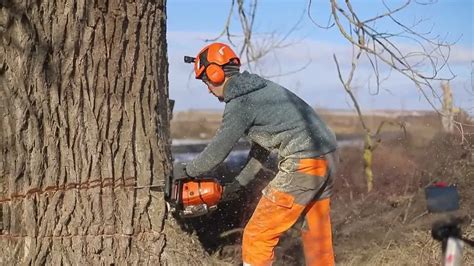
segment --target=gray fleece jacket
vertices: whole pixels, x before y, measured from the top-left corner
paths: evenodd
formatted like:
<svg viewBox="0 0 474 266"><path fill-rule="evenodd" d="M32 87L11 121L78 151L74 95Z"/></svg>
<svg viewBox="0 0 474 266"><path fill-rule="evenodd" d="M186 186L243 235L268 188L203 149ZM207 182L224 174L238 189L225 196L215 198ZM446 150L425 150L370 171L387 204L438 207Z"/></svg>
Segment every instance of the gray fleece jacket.
<svg viewBox="0 0 474 266"><path fill-rule="evenodd" d="M335 136L326 125L309 105L290 91L275 83L248 72L244 72L231 77L225 86L224 95L225 108L222 123L211 143L192 161L186 167L187 174L193 177L199 176L212 170L224 160L241 137L246 136L253 142L269 151L277 149L280 158L308 158L320 156L334 151L337 145ZM237 179L244 185L248 182L249 175L254 175L258 170L259 162L250 158L248 162Z"/></svg>

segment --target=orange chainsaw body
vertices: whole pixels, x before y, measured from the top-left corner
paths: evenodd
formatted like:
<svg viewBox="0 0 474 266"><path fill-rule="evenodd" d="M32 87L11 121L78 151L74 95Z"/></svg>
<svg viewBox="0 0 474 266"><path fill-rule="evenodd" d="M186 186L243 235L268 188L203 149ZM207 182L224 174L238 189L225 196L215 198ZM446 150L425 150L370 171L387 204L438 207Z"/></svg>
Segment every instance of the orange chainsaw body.
<svg viewBox="0 0 474 266"><path fill-rule="evenodd" d="M211 180L203 180L201 181L189 181L183 182L182 195L182 199L183 207L194 206L205 204L210 208L218 204L222 196L223 189L221 185L217 181Z"/></svg>
<svg viewBox="0 0 474 266"><path fill-rule="evenodd" d="M165 196L171 211L176 213L180 216L184 218L201 216L209 213L217 209L218 204L222 197L223 188L217 180L212 178L188 179L173 179L170 177Z"/></svg>

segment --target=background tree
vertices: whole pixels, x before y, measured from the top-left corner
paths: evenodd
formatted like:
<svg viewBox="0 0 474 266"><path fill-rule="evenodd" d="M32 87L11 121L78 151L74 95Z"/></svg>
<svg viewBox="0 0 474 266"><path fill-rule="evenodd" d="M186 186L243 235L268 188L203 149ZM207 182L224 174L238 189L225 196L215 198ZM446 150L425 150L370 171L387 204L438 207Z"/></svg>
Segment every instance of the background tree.
<svg viewBox="0 0 474 266"><path fill-rule="evenodd" d="M168 70L166 36L166 1L114 1L55 0L51 1L0 1L0 161L0 202L2 223L0 230L0 265L43 264L58 265L65 264L108 265L116 263L185 265L206 263L210 261L196 240L185 234L175 223L168 219L162 192L151 187L163 185L164 177L169 174L171 163L169 133Z"/></svg>

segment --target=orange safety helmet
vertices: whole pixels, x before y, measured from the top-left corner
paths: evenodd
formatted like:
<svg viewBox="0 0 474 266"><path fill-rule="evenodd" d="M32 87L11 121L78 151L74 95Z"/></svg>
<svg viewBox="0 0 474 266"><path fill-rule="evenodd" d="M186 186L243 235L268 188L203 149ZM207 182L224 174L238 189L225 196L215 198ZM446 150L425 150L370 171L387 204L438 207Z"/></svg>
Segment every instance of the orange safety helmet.
<svg viewBox="0 0 474 266"><path fill-rule="evenodd" d="M201 79L205 73L208 79L214 84L221 84L225 78L225 74L222 66L230 63L237 66L240 66L240 60L233 50L227 45L223 43L216 42L206 46L199 52L196 58L188 57L186 55L184 59L186 63L190 63L194 62L194 66L195 76L196 79Z"/></svg>

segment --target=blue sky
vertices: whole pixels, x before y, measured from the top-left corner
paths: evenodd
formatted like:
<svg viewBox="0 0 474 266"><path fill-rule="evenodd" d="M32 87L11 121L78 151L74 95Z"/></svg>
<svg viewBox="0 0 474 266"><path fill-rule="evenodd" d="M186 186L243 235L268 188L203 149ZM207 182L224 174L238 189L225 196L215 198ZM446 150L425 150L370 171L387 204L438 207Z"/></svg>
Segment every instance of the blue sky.
<svg viewBox="0 0 474 266"><path fill-rule="evenodd" d="M276 51L262 61L261 73L280 83L300 96L312 106L323 108L351 109L352 105L339 80L332 56L335 52L339 59L344 73L350 65L351 47L335 27L328 29L322 29L315 26L304 11L308 6L308 0L259 0L258 5L254 33L257 39L270 33L284 36L302 16L302 21L288 39L293 45ZM170 98L176 99L176 111L191 109L222 109L223 105L207 92L206 87L192 76L192 65L183 63L183 55L194 56L206 44L205 39L210 39L218 36L222 30L228 15L231 1L217 0L168 0L167 6L168 18L167 24L168 50L170 66ZM425 20L414 29L425 32L430 31L429 37L439 36L450 42L457 42L451 49L451 70L457 76L451 81L456 105L474 114L473 62L474 58L473 34L474 30L474 5L472 0L440 0L430 5L421 5L414 3L397 15L397 19L409 25L420 19ZM367 62L361 62L355 76L353 84L356 88L356 95L364 109L387 109L402 110L427 109L431 108L427 101L409 80L395 73L381 71L388 76L377 93L374 83L374 76ZM359 0L352 3L361 18L369 18L386 11L379 0ZM330 13L329 0L312 0L311 16L320 24L326 24ZM376 25L380 30L389 31L395 29L394 23L381 22ZM237 35L241 34L238 18L233 16L231 31ZM399 46L409 51L414 44L400 39ZM279 76L283 73L291 72L304 66L307 68L294 74ZM392 8L399 5L405 1L386 1ZM439 90L439 83L435 82L433 86ZM219 41L227 42L225 38Z"/></svg>

